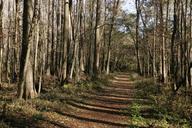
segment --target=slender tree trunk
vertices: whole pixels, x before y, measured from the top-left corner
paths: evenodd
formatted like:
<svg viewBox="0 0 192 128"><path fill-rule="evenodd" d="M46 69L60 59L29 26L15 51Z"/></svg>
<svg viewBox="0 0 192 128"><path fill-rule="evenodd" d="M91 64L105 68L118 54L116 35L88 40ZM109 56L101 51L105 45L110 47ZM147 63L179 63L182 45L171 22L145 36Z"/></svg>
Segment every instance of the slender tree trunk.
<svg viewBox="0 0 192 128"><path fill-rule="evenodd" d="M108 47L107 60L107 65L105 66L107 66L106 70L106 74L109 74L110 72L110 67L111 53L111 47L112 39L112 35L114 24L115 18L117 14L120 0L115 1L117 0L115 0L113 4L113 10L112 19L110 24L109 33Z"/></svg>
<svg viewBox="0 0 192 128"><path fill-rule="evenodd" d="M51 75L54 75L55 64L54 66L55 62L54 64L55 59L54 61L54 57L55 51L54 53L55 49L55 45L54 47L55 43L55 24L54 20L55 16L55 3L54 5L55 1L53 0L52 3L52 32L51 36L52 34L51 48L51 58L50 60L51 62L50 61L51 67L50 66Z"/></svg>
<svg viewBox="0 0 192 128"><path fill-rule="evenodd" d="M50 50L51 36L50 32L51 26L51 15L52 9L51 4L51 0L48 0L48 14L47 21L48 19L47 28L47 44L46 42L47 46L47 57L46 62L47 60L46 65L47 63L46 70L47 75L50 75L51 74L50 69L51 63Z"/></svg>
<svg viewBox="0 0 192 128"><path fill-rule="evenodd" d="M188 54L189 46L187 32L187 19L188 9L187 11L188 5L188 0L185 0L185 9L183 9L184 11L184 50L183 48L184 54L184 78L186 85L185 84L186 97L186 101L190 100L189 99L189 92L188 94L189 88L189 80L188 82L189 78L188 79L189 74L188 76L189 70L189 66L190 68L189 62L188 60L190 59Z"/></svg>
<svg viewBox="0 0 192 128"><path fill-rule="evenodd" d="M61 50L60 52L61 42L61 31L62 33L61 29L61 25L62 17L61 18L62 14L62 5L61 7L62 3L60 0L59 0L57 4L58 4L57 15L57 35L56 39L57 37L56 46L56 51L55 64L56 68L55 66L56 73L60 78L60 68L61 70L60 59L61 57L60 56Z"/></svg>
<svg viewBox="0 0 192 128"><path fill-rule="evenodd" d="M20 21L19 10L19 0L16 0L15 3L15 35L14 39L15 37L14 46L14 60L13 71L14 83L17 78L14 77L16 77L15 74L17 74L17 65L19 65L18 57L19 58L18 56L19 54L18 55L19 51L19 47L20 35L19 37L20 32L19 25Z"/></svg>
<svg viewBox="0 0 192 128"><path fill-rule="evenodd" d="M94 74L96 77L99 72L100 55L100 29L99 25L100 23L100 19L101 9L100 11L101 1L99 0L97 0L96 9L96 17L95 30L95 34L94 49Z"/></svg>
<svg viewBox="0 0 192 128"><path fill-rule="evenodd" d="M188 79L189 77L189 85L191 89L192 85L192 0L191 0L190 5L190 36L189 34L190 38L190 42L188 43L190 43L189 54L190 61L189 62L189 74Z"/></svg>
<svg viewBox="0 0 192 128"><path fill-rule="evenodd" d="M38 48L39 44L39 40L40 32L39 34L40 30L40 26L39 22L40 18L39 20L40 14L40 6L42 5L38 4L40 5L37 4L36 6L38 7L36 11L35 26L37 26L33 29L35 29L34 33L36 38L35 39L35 48L34 63L34 82L36 83L38 80L38 56L39 52L38 54L39 46ZM37 1L37 3L41 3L42 2L38 2L38 0Z"/></svg>
<svg viewBox="0 0 192 128"><path fill-rule="evenodd" d="M62 51L64 51L63 56L64 58L63 62L64 60L63 67L63 79L64 81L67 77L67 68L68 70L67 66L68 60L67 62L68 58L68 45L70 41L70 30L71 26L70 17L70 7L69 3L72 1L69 0L65 0L64 7L65 12L64 16L64 20L65 24L64 25L64 48L63 46L64 50Z"/></svg>
<svg viewBox="0 0 192 128"><path fill-rule="evenodd" d="M157 19L158 19L157 16L157 12L156 7L157 7L155 2L154 10L154 14L155 20L154 24L155 22L154 26L153 39L153 77L155 81L157 75L156 64L156 37L157 27L156 29L157 23L158 22Z"/></svg>
<svg viewBox="0 0 192 128"><path fill-rule="evenodd" d="M102 60L103 58L102 63L102 71L105 72L106 72L106 50L107 46L106 43L107 45L106 36L106 26L105 24L104 26L104 28L103 32L104 30L103 35L103 56ZM104 15L105 13L104 20L104 25L106 21L107 19L106 14L107 16L107 11L106 0L105 1L104 5L105 3L105 8Z"/></svg>
<svg viewBox="0 0 192 128"><path fill-rule="evenodd" d="M139 28L140 14L140 0L136 0L135 2L137 3L135 3L137 12L136 21L136 38L135 36L136 40L135 38L136 42L136 51L137 65L137 72L141 75L142 74L141 69L140 59L139 44Z"/></svg>
<svg viewBox="0 0 192 128"><path fill-rule="evenodd" d="M3 53L3 0L0 0L0 85L1 87L2 77L2 67Z"/></svg>
<svg viewBox="0 0 192 128"><path fill-rule="evenodd" d="M89 24L90 22L89 27L90 32L89 37L89 58L88 62L89 60L88 65L88 69L89 67L88 71L90 76L93 77L94 75L93 67L94 68L93 66L94 62L94 46L92 41L94 32L93 29L93 24L94 10L94 2L96 1L90 1L90 6L89 4L90 8L89 6L90 15L90 19Z"/></svg>
<svg viewBox="0 0 192 128"><path fill-rule="evenodd" d="M162 77L162 82L165 82L166 80L166 75L167 77L166 72L166 65L165 50L165 45L166 47L165 40L165 33L164 24L164 20L163 16L164 18L163 11L163 0L161 0L160 3L160 19L161 33L161 40L162 44L161 55L161 60L162 64L160 65L162 65L161 69L162 71L162 75L161 73Z"/></svg>
<svg viewBox="0 0 192 128"><path fill-rule="evenodd" d="M174 93L175 90L175 83L177 75L176 58L175 44L176 36L178 29L178 13L177 15L178 9L178 1L176 0L174 0L174 10L173 19L174 17L173 25L173 29L171 41L171 58L170 63L171 61L170 66L170 73L173 84L172 85L172 89Z"/></svg>
<svg viewBox="0 0 192 128"><path fill-rule="evenodd" d="M80 49L79 53L80 59L79 57L80 63L80 71L85 71L84 64L84 42L83 44L84 40L83 27L83 11L84 13L83 7L83 3L84 5L83 0L80 0L79 2L80 6L79 4L80 8L80 15L79 13L80 17L80 22L79 20L80 24L80 42L79 51Z"/></svg>
<svg viewBox="0 0 192 128"><path fill-rule="evenodd" d="M164 36L165 43L164 46L164 52L165 56L170 54L166 53L166 47L168 43L168 37L167 39L168 29L168 25L169 15L169 11L170 1L169 0L167 1L166 12L166 22ZM164 66L165 64L164 71L164 76L165 74L164 79L164 83L167 83L168 81L168 77L167 79L168 73L168 69L169 71L168 65L170 62L167 58L167 66L166 63L166 58L164 58Z"/></svg>

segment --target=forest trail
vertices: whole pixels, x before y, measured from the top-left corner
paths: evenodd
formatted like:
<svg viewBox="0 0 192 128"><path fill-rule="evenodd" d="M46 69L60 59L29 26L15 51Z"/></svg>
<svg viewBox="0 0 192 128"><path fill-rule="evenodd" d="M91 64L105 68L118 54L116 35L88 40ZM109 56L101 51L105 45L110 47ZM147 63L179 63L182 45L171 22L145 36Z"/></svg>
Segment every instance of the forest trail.
<svg viewBox="0 0 192 128"><path fill-rule="evenodd" d="M107 84L101 85L96 89L87 89L74 91L74 93L64 92L68 90L64 88L56 88L50 92L42 94L39 98L34 100L24 101L10 103L9 108L10 112L9 112L4 120L9 126L17 128L27 128L25 127L34 128L134 128L143 127L147 125L139 124L134 122L135 116L134 114L141 113L137 116L139 117L141 116L148 119L156 119L150 115L156 113L151 110L151 104L149 100L140 98L136 95L142 91L136 88L137 82L143 78L135 77L136 73L118 73L113 76ZM141 105L143 108L138 110L137 105ZM13 94L8 92L6 95L8 96ZM82 87L76 87L79 89Z"/></svg>
<svg viewBox="0 0 192 128"><path fill-rule="evenodd" d="M131 125L130 121L131 115L130 108L131 104L135 103L139 103L143 104L147 103L147 101L143 99L139 99L134 97L135 91L136 91L135 87L134 82L131 78L130 74L126 73L120 73L122 74L115 75L113 79L111 80L111 84L103 87L100 91L88 92L81 95L81 100L78 100L79 97L74 99L69 99L67 102L65 98L65 101L70 109L64 110L55 110L55 116L51 117L52 113L46 113L49 118L49 120L54 120L51 127L55 127L84 128L110 128L133 127L137 127L132 125Z"/></svg>

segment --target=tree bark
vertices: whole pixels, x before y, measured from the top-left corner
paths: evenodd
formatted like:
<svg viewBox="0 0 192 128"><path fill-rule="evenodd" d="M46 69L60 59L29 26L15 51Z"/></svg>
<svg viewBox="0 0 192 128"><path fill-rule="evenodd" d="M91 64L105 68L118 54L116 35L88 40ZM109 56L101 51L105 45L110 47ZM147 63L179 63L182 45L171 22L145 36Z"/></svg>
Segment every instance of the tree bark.
<svg viewBox="0 0 192 128"><path fill-rule="evenodd" d="M0 0L0 84L1 86L2 78L2 67L3 53L3 0Z"/></svg>
<svg viewBox="0 0 192 128"><path fill-rule="evenodd" d="M110 24L109 33L108 46L107 61L107 65L105 66L107 66L106 70L106 74L109 74L110 72L110 67L111 53L111 47L112 39L112 35L114 24L115 18L117 14L120 0L116 0L118 1L114 0L112 14L112 19Z"/></svg>
<svg viewBox="0 0 192 128"><path fill-rule="evenodd" d="M135 36L136 44L136 51L137 65L137 72L141 75L142 74L141 69L140 59L139 44L139 28L140 14L140 0L136 0L135 2L137 3L135 3L137 12L136 19L136 38Z"/></svg>
<svg viewBox="0 0 192 128"><path fill-rule="evenodd" d="M20 64L20 76L18 88L18 98L20 99L24 98L25 99L35 98L37 95L34 85L33 80L33 69L31 60L32 60L31 46L32 42L32 34L34 26L34 22L33 24L34 19L32 19L33 10L32 9L32 0L26 0L24 1L23 12L23 28L22 45L21 57Z"/></svg>
<svg viewBox="0 0 192 128"><path fill-rule="evenodd" d="M161 31L160 29L161 33L161 40L162 44L161 53L161 64L162 62L161 66L162 74L161 73L162 78L162 82L165 82L166 80L167 75L166 74L166 60L165 55L166 57L165 52L165 45L166 47L165 40L165 33L164 24L164 20L163 16L164 18L163 9L163 0L161 0L160 3L160 23L161 29L160 27Z"/></svg>
<svg viewBox="0 0 192 128"><path fill-rule="evenodd" d="M94 49L94 74L96 77L99 72L100 54L100 26L99 28L100 20L101 9L100 11L101 3L101 1L99 0L97 0L96 9L96 17L95 30L95 34Z"/></svg>

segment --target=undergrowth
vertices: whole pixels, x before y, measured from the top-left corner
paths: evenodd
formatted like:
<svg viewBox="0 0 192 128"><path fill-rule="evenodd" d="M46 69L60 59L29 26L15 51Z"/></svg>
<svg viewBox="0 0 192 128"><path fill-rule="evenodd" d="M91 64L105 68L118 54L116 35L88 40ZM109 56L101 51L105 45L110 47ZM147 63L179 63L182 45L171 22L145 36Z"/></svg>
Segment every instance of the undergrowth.
<svg viewBox="0 0 192 128"><path fill-rule="evenodd" d="M167 85L161 85L148 78L149 79L144 79L136 82L136 87L137 91L136 96L138 98L145 98L152 102L149 106L150 106L149 114L148 117L144 117L146 116L142 113L143 105L144 104L132 104L131 108L132 112L132 123L141 126L153 127L172 128L190 128L191 126L190 117L192 114L190 111L192 110L192 104L188 103L184 100L186 98L182 96L175 96L173 99L173 96L171 92L171 88Z"/></svg>
<svg viewBox="0 0 192 128"><path fill-rule="evenodd" d="M64 90L70 94L70 93L74 95L74 94L81 93L85 91L90 91L92 90L99 91L101 90L103 86L106 86L110 83L109 79L113 78L112 77L111 75L105 76L107 75L102 75L98 76L98 77L91 80L87 80L81 81L73 85L74 84L64 84L62 88Z"/></svg>
<svg viewBox="0 0 192 128"><path fill-rule="evenodd" d="M85 80L75 84L66 84L62 86L57 85L57 87L53 89L51 85L51 91L47 91L43 93L41 93L40 97L39 97L35 99L25 101L23 100L17 100L16 97L16 88L9 89L9 91L5 92L4 95L1 95L0 98L3 101L0 101L0 128L22 127L31 127L32 123L38 124L39 121L39 125L42 125L40 121L48 119L44 114L49 113L54 116L55 112L62 111L66 111L68 110L73 111L73 109L68 103L68 101L72 101L74 99L81 101L83 99L82 95L86 94L88 92L95 91L99 91L101 90L103 86L105 86L109 84L109 79L113 76L106 76L102 75L97 78L98 79L90 80ZM2 115L3 111L5 111L4 115ZM4 105L6 105L6 108L3 108ZM50 86L46 86L46 88L48 87Z"/></svg>

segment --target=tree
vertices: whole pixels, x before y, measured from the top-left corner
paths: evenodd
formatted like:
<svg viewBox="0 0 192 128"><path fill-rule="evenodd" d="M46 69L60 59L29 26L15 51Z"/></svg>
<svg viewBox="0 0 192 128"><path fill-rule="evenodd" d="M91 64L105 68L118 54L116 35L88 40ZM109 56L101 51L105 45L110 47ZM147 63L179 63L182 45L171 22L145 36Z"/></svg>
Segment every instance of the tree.
<svg viewBox="0 0 192 128"><path fill-rule="evenodd" d="M140 75L141 73L141 69L140 60L139 45L139 28L140 14L140 8L141 4L140 6L140 0L135 0L136 10L137 10L137 14L136 17L137 15L136 20L136 36L135 34L136 38L135 36L136 44L136 48L135 46L136 50L137 64L137 70Z"/></svg>
<svg viewBox="0 0 192 128"><path fill-rule="evenodd" d="M0 84L1 86L2 78L2 64L3 50L3 22L2 18L3 18L2 12L3 8L3 1L1 0L0 3Z"/></svg>
<svg viewBox="0 0 192 128"><path fill-rule="evenodd" d="M33 16L33 4L32 0L26 0L24 1L23 12L23 30L22 43L22 47L20 65L20 72L18 90L18 95L19 99L25 98L23 99L35 98L37 95L36 90L34 85L33 76L32 56L31 48L32 44L32 37L34 26L35 16L35 12ZM36 9L37 1L38 0L35 0L34 5L34 10Z"/></svg>
<svg viewBox="0 0 192 128"><path fill-rule="evenodd" d="M120 0L114 0L113 5L112 11L112 15L110 23L109 32L108 44L107 57L107 65L105 66L107 66L106 70L106 74L109 74L110 70L110 66L111 52L111 45L112 39L111 41L112 37L112 34L115 21L116 16L118 12L118 9Z"/></svg>

